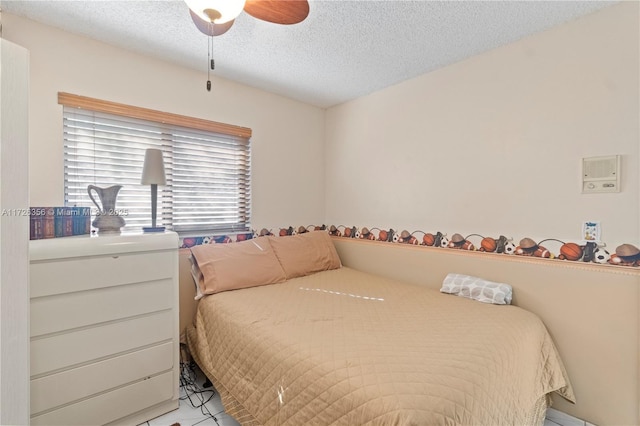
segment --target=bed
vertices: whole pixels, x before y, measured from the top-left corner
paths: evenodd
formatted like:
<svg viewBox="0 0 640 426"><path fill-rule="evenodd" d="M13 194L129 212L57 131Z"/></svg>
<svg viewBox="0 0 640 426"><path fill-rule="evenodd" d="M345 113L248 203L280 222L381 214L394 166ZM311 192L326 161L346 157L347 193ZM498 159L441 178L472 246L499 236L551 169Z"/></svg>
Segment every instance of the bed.
<svg viewBox="0 0 640 426"><path fill-rule="evenodd" d="M486 303L342 267L328 235L320 231L278 238L262 237L252 241L192 249L200 300L193 324L186 330L189 352L220 394L227 413L244 425L522 425L542 424L550 393L555 392L573 402L573 390L551 337L538 316L515 306Z"/></svg>

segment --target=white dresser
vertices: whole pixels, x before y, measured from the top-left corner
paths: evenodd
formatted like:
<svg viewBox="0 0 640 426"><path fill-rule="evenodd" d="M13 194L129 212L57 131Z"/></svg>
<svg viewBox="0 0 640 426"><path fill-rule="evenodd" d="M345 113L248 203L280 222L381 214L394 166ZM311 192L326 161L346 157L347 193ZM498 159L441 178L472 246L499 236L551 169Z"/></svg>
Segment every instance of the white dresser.
<svg viewBox="0 0 640 426"><path fill-rule="evenodd" d="M30 241L30 399L31 425L57 425L138 424L177 408L179 380L178 291L178 235L172 232L154 234L124 234L116 236L82 236Z"/></svg>

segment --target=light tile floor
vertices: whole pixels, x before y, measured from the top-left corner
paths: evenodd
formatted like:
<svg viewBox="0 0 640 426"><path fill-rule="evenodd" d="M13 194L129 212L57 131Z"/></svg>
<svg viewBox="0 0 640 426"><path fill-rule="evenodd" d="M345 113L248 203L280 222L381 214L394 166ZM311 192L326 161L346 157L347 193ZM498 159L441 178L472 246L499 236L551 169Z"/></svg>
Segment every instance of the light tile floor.
<svg viewBox="0 0 640 426"><path fill-rule="evenodd" d="M203 388L203 385L206 379L201 371L196 367L192 369L183 365L181 373L181 379L179 407L178 409L144 423L139 426L168 426L178 423L182 426L239 426L239 423L225 413L219 395L213 387Z"/></svg>
<svg viewBox="0 0 640 426"><path fill-rule="evenodd" d="M186 367L183 368L181 379L179 408L169 413L141 424L140 426L168 426L178 423L182 426L239 426L239 423L225 413L218 393L214 391L213 387L205 388L202 387L206 379L202 372L196 366L192 370ZM549 419L545 419L544 426L565 426Z"/></svg>

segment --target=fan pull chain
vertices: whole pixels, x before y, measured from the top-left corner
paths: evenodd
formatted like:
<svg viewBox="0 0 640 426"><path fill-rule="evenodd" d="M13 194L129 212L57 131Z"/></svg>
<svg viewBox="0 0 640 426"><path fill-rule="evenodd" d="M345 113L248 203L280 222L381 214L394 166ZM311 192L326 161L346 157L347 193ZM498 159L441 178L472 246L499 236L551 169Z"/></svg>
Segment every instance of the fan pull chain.
<svg viewBox="0 0 640 426"><path fill-rule="evenodd" d="M213 67L214 63L213 59L211 58L212 54L212 47L213 43L212 36L210 36L208 40L208 62L210 62L210 67L208 67L207 72L207 81L206 85L207 91L211 91L210 70L211 70L215 67Z"/></svg>
<svg viewBox="0 0 640 426"><path fill-rule="evenodd" d="M215 65L213 55L213 36L210 37L211 41L211 51L210 66L210 70L214 70L215 69Z"/></svg>

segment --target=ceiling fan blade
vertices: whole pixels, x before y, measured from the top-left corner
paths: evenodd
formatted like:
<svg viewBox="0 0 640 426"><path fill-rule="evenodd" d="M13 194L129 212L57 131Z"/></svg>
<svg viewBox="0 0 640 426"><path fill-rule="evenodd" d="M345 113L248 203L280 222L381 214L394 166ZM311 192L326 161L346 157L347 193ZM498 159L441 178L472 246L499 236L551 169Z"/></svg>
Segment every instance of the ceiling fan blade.
<svg viewBox="0 0 640 426"><path fill-rule="evenodd" d="M234 19L228 22L223 24L212 24L202 19L196 14L193 11L189 10L192 19L195 25L200 31L209 36L215 36L222 35L230 29L234 22Z"/></svg>
<svg viewBox="0 0 640 426"><path fill-rule="evenodd" d="M278 24L283 24L287 25L302 22L309 15L309 4L307 0L247 0L244 9L245 12L258 19Z"/></svg>

